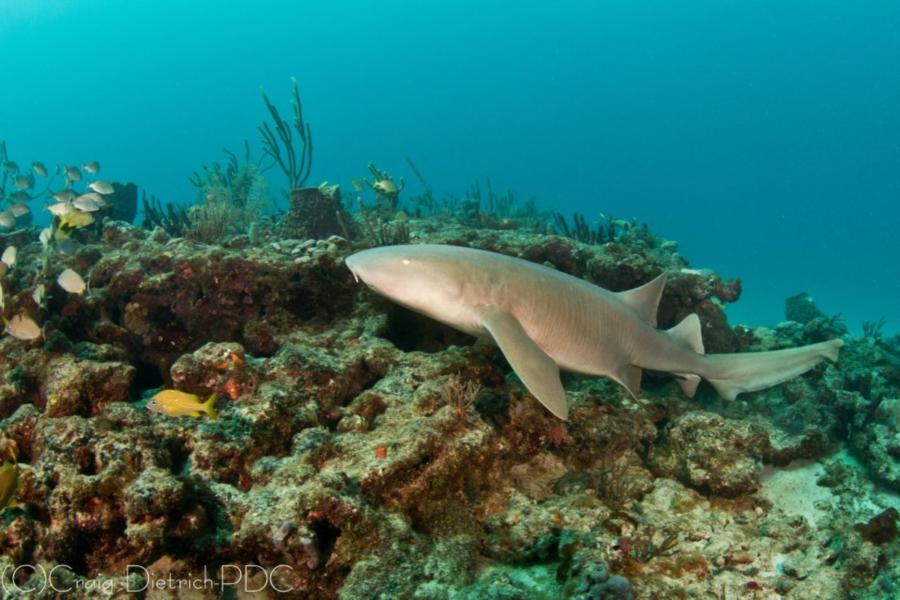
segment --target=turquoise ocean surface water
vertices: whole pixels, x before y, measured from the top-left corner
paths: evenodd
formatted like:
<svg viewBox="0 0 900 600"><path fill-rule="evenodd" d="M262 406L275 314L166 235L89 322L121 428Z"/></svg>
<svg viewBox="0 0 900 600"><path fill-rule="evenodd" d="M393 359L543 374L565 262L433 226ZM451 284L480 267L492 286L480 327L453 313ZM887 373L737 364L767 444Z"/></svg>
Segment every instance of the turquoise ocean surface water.
<svg viewBox="0 0 900 600"><path fill-rule="evenodd" d="M900 321L900 235L900 4L888 0L775 2L476 1L182 2L163 0L8 0L0 3L0 56L3 62L0 131L14 155L54 164L97 157L110 178L134 181L163 199L187 203L196 200L189 174L249 138L256 145L256 127L265 117L257 89L262 85L274 99L287 100L289 76L297 78L316 141L312 180L348 183L363 174L369 161L412 180L403 156L411 156L439 195L459 195L477 178L567 214L577 210L593 221L602 213L645 222L665 237L676 240L693 266L744 279L743 298L729 308L730 321L769 326L783 319L783 298L806 290L828 314L841 313L854 331L862 321L887 317L887 331L895 332Z"/></svg>

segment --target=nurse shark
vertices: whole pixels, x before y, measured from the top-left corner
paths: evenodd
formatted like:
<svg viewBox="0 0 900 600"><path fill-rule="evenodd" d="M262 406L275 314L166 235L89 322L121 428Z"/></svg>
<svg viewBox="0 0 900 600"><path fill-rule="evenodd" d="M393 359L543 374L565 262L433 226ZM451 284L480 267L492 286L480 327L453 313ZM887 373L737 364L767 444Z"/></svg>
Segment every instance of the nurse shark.
<svg viewBox="0 0 900 600"><path fill-rule="evenodd" d="M668 331L656 328L657 307L666 282L666 273L639 287L621 292L612 292L572 276L532 262L487 251L454 246L421 244L378 247L351 254L345 262L357 280L397 303L461 331L495 343L528 390L554 415L565 420L568 414L566 395L560 379L560 369L591 376L605 376L617 381L636 399L644 369L675 374L685 393L692 398L701 378L706 379L722 397L731 400L741 393L768 388L803 374L825 358L835 361L843 340L837 339L790 349L754 353L704 354L699 317L692 313Z"/></svg>

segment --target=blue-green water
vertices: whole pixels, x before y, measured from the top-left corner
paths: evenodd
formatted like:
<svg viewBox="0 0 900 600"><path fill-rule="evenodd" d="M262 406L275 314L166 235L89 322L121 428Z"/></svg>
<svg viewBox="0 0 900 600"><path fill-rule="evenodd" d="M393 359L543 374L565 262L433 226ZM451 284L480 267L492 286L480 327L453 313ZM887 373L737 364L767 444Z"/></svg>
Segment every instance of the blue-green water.
<svg viewBox="0 0 900 600"><path fill-rule="evenodd" d="M412 180L403 156L411 155L439 196L462 193L474 179L490 176L494 185L560 210L633 217L679 243L694 265L745 279L745 297L730 309L732 322L772 325L781 319L784 296L809 291L827 313L841 312L855 329L863 319L889 318L888 330L898 331L900 223L900 3L892 1L628 2L431 1L209 2L82 0L42 2L19 0L0 3L0 57L3 67L0 101L0 135L19 162L79 163L98 158L110 179L135 181L167 200L192 201L195 193L186 178L201 165L221 158L221 147L237 148L266 116L257 91L260 85L285 105L291 76L297 77L316 143L312 180L349 181L364 174L369 161Z"/></svg>

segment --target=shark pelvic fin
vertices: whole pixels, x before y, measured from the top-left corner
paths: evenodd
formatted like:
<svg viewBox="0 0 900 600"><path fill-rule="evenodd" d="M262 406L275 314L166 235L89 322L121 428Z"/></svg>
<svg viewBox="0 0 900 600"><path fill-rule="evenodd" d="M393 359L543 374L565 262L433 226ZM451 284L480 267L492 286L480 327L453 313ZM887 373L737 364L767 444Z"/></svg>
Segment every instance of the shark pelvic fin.
<svg viewBox="0 0 900 600"><path fill-rule="evenodd" d="M655 328L657 324L657 314L659 302L664 288L666 284L667 274L664 272L649 282L639 287L617 293L617 296L637 313L640 318Z"/></svg>
<svg viewBox="0 0 900 600"><path fill-rule="evenodd" d="M678 377L678 382L684 393L688 398L693 398L701 379L698 375L685 373L679 373L675 375Z"/></svg>
<svg viewBox="0 0 900 600"><path fill-rule="evenodd" d="M634 399L639 399L642 374L642 368L628 364L620 367L608 376L617 382L627 389L627 390Z"/></svg>
<svg viewBox="0 0 900 600"><path fill-rule="evenodd" d="M482 315L482 323L494 339L512 368L526 387L551 413L562 419L567 419L567 401L565 391L561 383L558 366L527 334L520 324L511 314L500 311L490 311Z"/></svg>

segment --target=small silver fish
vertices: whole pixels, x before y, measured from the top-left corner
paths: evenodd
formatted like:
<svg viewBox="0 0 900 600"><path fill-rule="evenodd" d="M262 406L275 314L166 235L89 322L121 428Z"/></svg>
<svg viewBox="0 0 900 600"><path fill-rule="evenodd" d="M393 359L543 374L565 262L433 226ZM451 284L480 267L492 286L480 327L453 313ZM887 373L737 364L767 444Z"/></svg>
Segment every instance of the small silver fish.
<svg viewBox="0 0 900 600"><path fill-rule="evenodd" d="M83 294L87 287L86 283L80 275L71 269L66 268L57 279L57 283L67 292L75 294Z"/></svg>
<svg viewBox="0 0 900 600"><path fill-rule="evenodd" d="M64 168L64 172L67 179L72 182L80 181L82 179L82 175L78 168L74 166L67 166Z"/></svg>
<svg viewBox="0 0 900 600"><path fill-rule="evenodd" d="M65 202L58 202L58 203L47 206L47 208L53 215L57 216L61 216L71 211L72 207L69 203Z"/></svg>
<svg viewBox="0 0 900 600"><path fill-rule="evenodd" d="M14 338L25 341L29 341L40 338L42 334L41 329L33 319L24 314L18 314L6 323L6 331Z"/></svg>
<svg viewBox="0 0 900 600"><path fill-rule="evenodd" d="M51 197L58 202L71 202L76 197L76 193L70 188L65 188L59 191L51 193Z"/></svg>
<svg viewBox="0 0 900 600"><path fill-rule="evenodd" d="M93 192L91 193L84 194L75 198L72 204L75 208L85 212L94 212L99 210L104 207L106 203L99 194Z"/></svg>
<svg viewBox="0 0 900 600"><path fill-rule="evenodd" d="M38 284L32 294L32 298L39 307L43 305L43 302L45 294L45 288L44 284Z"/></svg>
<svg viewBox="0 0 900 600"><path fill-rule="evenodd" d="M96 212L102 208L101 204L89 198L85 198L79 195L71 205L76 209L87 213Z"/></svg>
<svg viewBox="0 0 900 600"><path fill-rule="evenodd" d="M9 196L11 200L18 203L22 203L30 201L32 199L28 192L23 190L20 190L13 193Z"/></svg>
<svg viewBox="0 0 900 600"><path fill-rule="evenodd" d="M18 165L12 161L7 161L2 164L4 168L8 173L13 174L18 173L19 169Z"/></svg>
<svg viewBox="0 0 900 600"><path fill-rule="evenodd" d="M51 240L53 234L51 228L47 227L47 228L42 229L39 235L39 241L41 242L42 246L46 248L49 244Z"/></svg>
<svg viewBox="0 0 900 600"><path fill-rule="evenodd" d="M58 251L65 255L70 255L75 253L78 249L78 242L73 238L69 237L64 239L56 241L55 247Z"/></svg>
<svg viewBox="0 0 900 600"><path fill-rule="evenodd" d="M107 181L102 180L98 180L90 183L88 186L91 190L100 194L106 195L113 194L115 191L113 184Z"/></svg>
<svg viewBox="0 0 900 600"><path fill-rule="evenodd" d="M100 193L93 191L87 192L81 195L81 197L89 198L105 205L106 201Z"/></svg>
<svg viewBox="0 0 900 600"><path fill-rule="evenodd" d="M16 223L16 219L13 215L8 209L4 211L0 212L0 228L8 229L12 229Z"/></svg>
<svg viewBox="0 0 900 600"><path fill-rule="evenodd" d="M95 175L99 173L101 167L99 162L95 160L85 164L82 167L85 171L91 174Z"/></svg>
<svg viewBox="0 0 900 600"><path fill-rule="evenodd" d="M17 248L14 246L8 246L4 251L0 257L0 262L1 262L7 265L7 267L11 268L16 265L17 255Z"/></svg>
<svg viewBox="0 0 900 600"><path fill-rule="evenodd" d="M34 177L30 174L26 175L16 175L13 180L14 185L20 190L28 190L34 187Z"/></svg>
<svg viewBox="0 0 900 600"><path fill-rule="evenodd" d="M47 177L47 170L44 164L39 161L33 161L32 165L32 169L35 174L41 177Z"/></svg>
<svg viewBox="0 0 900 600"><path fill-rule="evenodd" d="M26 204L22 203L18 203L10 206L9 210L16 219L24 217L30 214L31 210Z"/></svg>

